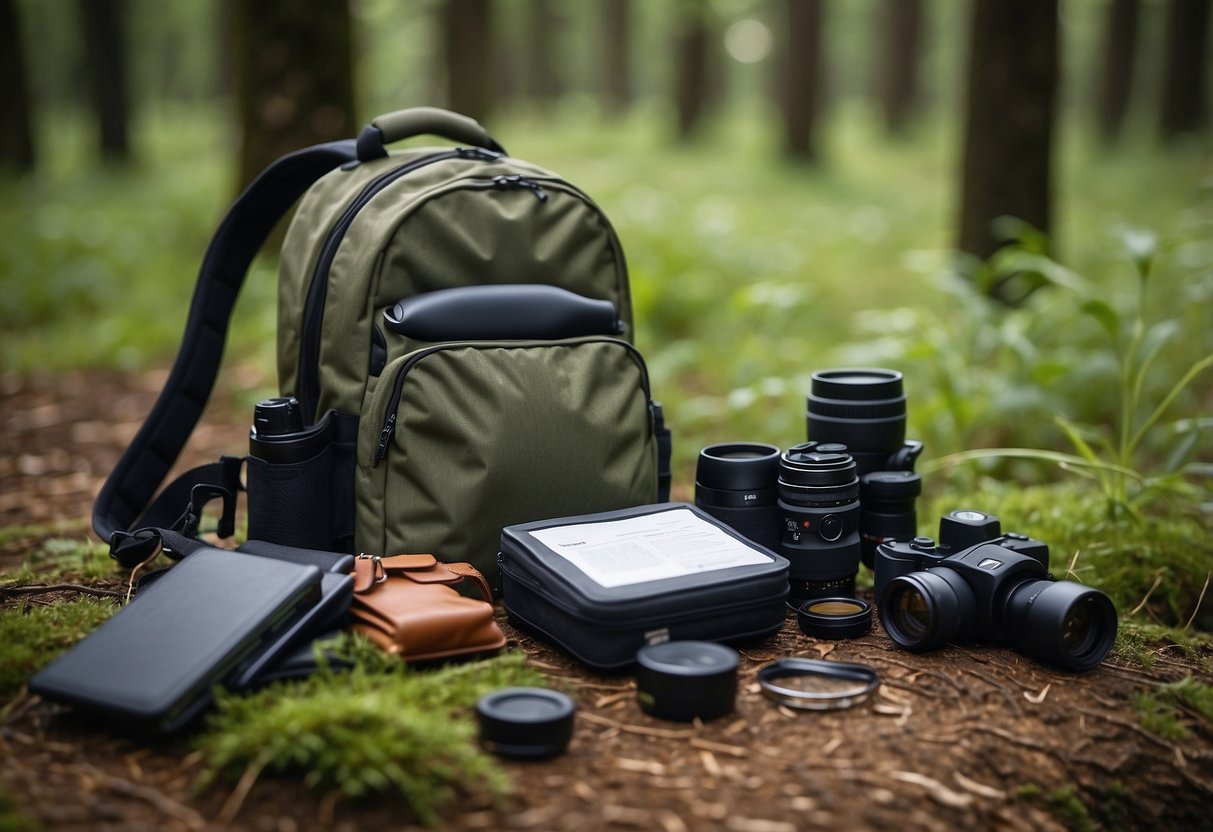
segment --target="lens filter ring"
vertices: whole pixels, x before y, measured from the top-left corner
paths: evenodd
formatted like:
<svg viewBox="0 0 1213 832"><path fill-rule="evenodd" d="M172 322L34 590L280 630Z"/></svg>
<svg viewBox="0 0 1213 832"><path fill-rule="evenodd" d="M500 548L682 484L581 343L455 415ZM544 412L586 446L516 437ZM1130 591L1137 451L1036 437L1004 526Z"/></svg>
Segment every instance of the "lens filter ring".
<svg viewBox="0 0 1213 832"><path fill-rule="evenodd" d="M879 685L879 676L873 668L862 664L790 657L777 660L761 668L758 674L758 682L765 696L778 704L801 710L832 710L849 708L866 700Z"/></svg>
<svg viewBox="0 0 1213 832"><path fill-rule="evenodd" d="M825 640L838 640L862 637L870 631L872 622L872 606L862 599L845 597L828 597L808 600L796 607L797 619L802 632L814 638Z"/></svg>

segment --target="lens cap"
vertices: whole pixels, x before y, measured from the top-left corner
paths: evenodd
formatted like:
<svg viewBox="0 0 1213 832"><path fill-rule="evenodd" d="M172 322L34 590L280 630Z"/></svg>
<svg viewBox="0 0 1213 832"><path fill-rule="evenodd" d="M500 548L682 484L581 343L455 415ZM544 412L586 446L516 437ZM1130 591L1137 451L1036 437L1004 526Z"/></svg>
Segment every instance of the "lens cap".
<svg viewBox="0 0 1213 832"><path fill-rule="evenodd" d="M801 604L796 611L800 628L806 635L823 640L835 640L857 638L867 634L871 630L872 618L871 606L861 599L844 597L830 597L808 600Z"/></svg>
<svg viewBox="0 0 1213 832"><path fill-rule="evenodd" d="M520 687L503 689L484 695L476 704L481 744L488 750L500 756L518 759L546 759L562 753L571 739L576 706L572 699L563 693L541 688Z"/></svg>
<svg viewBox="0 0 1213 832"><path fill-rule="evenodd" d="M688 723L696 718L706 721L726 715L733 710L736 695L739 654L729 647L712 642L696 641L673 641L641 648L635 657L639 667L637 676L638 698L642 710L657 718Z"/></svg>
<svg viewBox="0 0 1213 832"><path fill-rule="evenodd" d="M861 501L894 502L911 501L920 495L922 490L922 483L920 475L912 471L878 471L865 474L860 478Z"/></svg>
<svg viewBox="0 0 1213 832"><path fill-rule="evenodd" d="M758 682L767 698L779 704L796 709L809 710L827 710L847 708L866 700L879 685L879 677L874 669L862 664L800 658L783 658L763 667L758 674Z"/></svg>

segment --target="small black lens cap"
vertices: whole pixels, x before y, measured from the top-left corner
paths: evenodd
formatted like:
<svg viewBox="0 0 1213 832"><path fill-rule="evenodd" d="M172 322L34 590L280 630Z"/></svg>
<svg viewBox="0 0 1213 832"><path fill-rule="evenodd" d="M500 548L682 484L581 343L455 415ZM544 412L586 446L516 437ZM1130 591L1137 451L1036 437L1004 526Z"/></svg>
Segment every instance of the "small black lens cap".
<svg viewBox="0 0 1213 832"><path fill-rule="evenodd" d="M871 606L861 599L848 597L830 597L807 600L796 609L800 629L807 635L824 640L837 640L861 637L870 631L872 620Z"/></svg>
<svg viewBox="0 0 1213 832"><path fill-rule="evenodd" d="M476 705L481 744L488 750L501 756L519 759L546 759L562 753L570 742L576 706L572 699L563 693L541 688L517 687L494 691L480 698Z"/></svg>
<svg viewBox="0 0 1213 832"><path fill-rule="evenodd" d="M696 718L706 721L719 718L733 711L736 695L739 654L729 647L712 642L696 641L673 641L641 648L635 657L639 667L637 678L638 698L642 710L657 718L688 723Z"/></svg>

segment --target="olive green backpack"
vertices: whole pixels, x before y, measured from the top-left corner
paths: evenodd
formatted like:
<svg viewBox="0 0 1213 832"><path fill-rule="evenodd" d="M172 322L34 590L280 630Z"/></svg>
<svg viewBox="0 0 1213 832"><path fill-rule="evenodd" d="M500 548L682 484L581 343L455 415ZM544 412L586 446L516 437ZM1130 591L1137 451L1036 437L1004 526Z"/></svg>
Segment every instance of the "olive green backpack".
<svg viewBox="0 0 1213 832"><path fill-rule="evenodd" d="M669 441L651 396L645 363L632 344L632 312L625 256L610 222L586 194L549 170L509 157L475 120L442 110L420 107L375 118L355 139L307 148L275 161L234 203L213 238L202 266L180 353L158 402L109 478L94 507L94 527L122 563L138 563L155 544L155 528L196 536L203 504L221 498L218 534L233 533L236 493L248 484L248 538L307 548L382 554L429 552L446 561L470 561L494 580L499 530L514 523L653 503L668 491ZM233 456L185 473L151 500L199 417L216 377L231 310L249 264L275 223L298 200L280 255L278 369L282 397L257 406L248 457ZM384 145L420 134L438 135L461 146L387 151Z"/></svg>

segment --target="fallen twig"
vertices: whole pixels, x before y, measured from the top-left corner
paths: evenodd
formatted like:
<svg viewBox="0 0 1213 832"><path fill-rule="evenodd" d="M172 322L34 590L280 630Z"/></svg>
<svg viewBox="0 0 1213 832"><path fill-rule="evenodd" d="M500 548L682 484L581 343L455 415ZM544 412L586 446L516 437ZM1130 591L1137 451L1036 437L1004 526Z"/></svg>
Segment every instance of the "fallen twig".
<svg viewBox="0 0 1213 832"><path fill-rule="evenodd" d="M1213 578L1213 571L1208 573L1192 614L1186 623L1183 629L1190 629L1198 613L1210 583L1210 578Z"/></svg>
<svg viewBox="0 0 1213 832"><path fill-rule="evenodd" d="M669 739L689 739L695 735L694 731L690 729L676 730L652 728L645 726L626 724L610 718L587 712L580 713L577 718L602 726L616 729L623 732Z"/></svg>
<svg viewBox="0 0 1213 832"><path fill-rule="evenodd" d="M1147 591L1145 595L1138 605L1129 612L1129 616L1137 614L1146 604L1150 596L1159 585L1162 579L1162 574L1160 571L1156 576L1152 585Z"/></svg>

